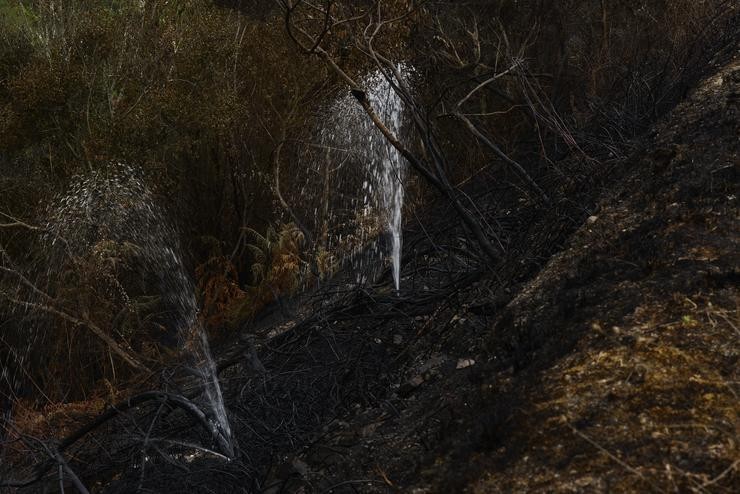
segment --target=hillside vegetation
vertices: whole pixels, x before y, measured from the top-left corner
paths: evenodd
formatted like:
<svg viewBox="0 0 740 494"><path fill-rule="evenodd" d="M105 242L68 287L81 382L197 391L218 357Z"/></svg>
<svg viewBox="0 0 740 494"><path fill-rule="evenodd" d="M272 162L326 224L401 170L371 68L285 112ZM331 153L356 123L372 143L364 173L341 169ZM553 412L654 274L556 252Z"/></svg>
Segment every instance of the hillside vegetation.
<svg viewBox="0 0 740 494"><path fill-rule="evenodd" d="M738 484L738 308L737 197L739 61L738 11L727 0L563 1L414 1L68 0L0 0L0 410L0 491L185 492L733 492ZM390 241L383 210L369 206L371 136L405 162L400 289L395 290L390 260L378 256ZM402 104L401 130L390 124L393 116L370 91L375 83ZM227 417L208 412L210 367ZM347 146L335 145L336 136L352 138Z"/></svg>

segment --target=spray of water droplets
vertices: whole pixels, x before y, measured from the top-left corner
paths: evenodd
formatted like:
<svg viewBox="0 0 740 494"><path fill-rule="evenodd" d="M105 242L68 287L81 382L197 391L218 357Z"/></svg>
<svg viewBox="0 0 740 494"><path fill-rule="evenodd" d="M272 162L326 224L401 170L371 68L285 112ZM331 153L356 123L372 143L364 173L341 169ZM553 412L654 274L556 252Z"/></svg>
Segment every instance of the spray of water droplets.
<svg viewBox="0 0 740 494"><path fill-rule="evenodd" d="M335 101L329 109L330 117L326 126L320 132L320 144L328 150L340 151L344 156L335 157L340 173L332 185L334 190L341 191L347 188L347 184L356 184L358 170L342 163L348 160L359 164L362 178L359 194L350 192L349 209L355 212L358 232L342 232L329 239L329 246L341 251L345 235L354 235L360 239L355 244L361 246L350 253L351 261L360 282L370 273L377 272L386 259L390 260L395 288L400 290L402 242L402 215L404 196L404 186L407 164L398 152L374 125L352 95L348 94ZM391 132L398 136L404 131L404 108L403 101L380 70L365 76L361 84L374 108ZM341 196L333 201L339 204L337 213L342 213ZM407 74L408 68L402 65L399 72ZM330 211L326 213L330 222L335 213Z"/></svg>
<svg viewBox="0 0 740 494"><path fill-rule="evenodd" d="M74 180L67 192L54 200L48 210L45 221L43 242L50 255L47 278L52 279L65 257L76 256L82 257L110 242L128 246L135 251L139 269L155 279L164 306L168 309L170 328L175 335L189 366L202 378L204 394L214 422L232 450L231 432L215 365L204 329L198 319L198 310L194 286L183 265L179 237L174 227L167 221L152 192L147 186L139 169L123 164L115 164L91 172ZM118 294L110 292L109 296L120 296L128 303L126 292L121 289Z"/></svg>

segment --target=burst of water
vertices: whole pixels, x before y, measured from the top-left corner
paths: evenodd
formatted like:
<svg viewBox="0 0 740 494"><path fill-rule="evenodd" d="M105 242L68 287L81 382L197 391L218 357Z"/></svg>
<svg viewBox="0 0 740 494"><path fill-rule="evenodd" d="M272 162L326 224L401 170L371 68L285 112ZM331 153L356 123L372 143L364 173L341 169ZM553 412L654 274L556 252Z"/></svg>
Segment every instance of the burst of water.
<svg viewBox="0 0 740 494"><path fill-rule="evenodd" d="M47 278L51 280L66 256L84 257L109 242L135 249L142 276L154 276L162 297L162 305L168 309L170 326L191 365L203 381L204 393L214 421L227 443L227 454L233 455L232 436L214 361L211 355L206 334L199 320L194 286L184 267L178 234L158 207L152 192L146 185L139 170L123 164L116 164L90 173L74 181L66 194L56 199L50 208L44 229L47 233L44 239L52 255ZM130 303L124 289L119 285L119 293L107 295L121 297L125 303Z"/></svg>
<svg viewBox="0 0 740 494"><path fill-rule="evenodd" d="M400 281L402 242L402 214L404 195L404 182L407 164L400 154L386 139L351 95L347 95L334 102L329 111L333 118L321 132L321 143L326 149L339 150L348 155L343 160L351 157L354 162L360 162L363 168L360 174L363 178L361 187L362 201L352 200L348 208L357 212L360 217L359 236L362 253L353 260L360 281L364 275L364 270L368 251L376 263L390 258L395 288L400 290ZM380 71L376 71L364 78L361 85L366 91L371 103L388 128L397 136L403 132L404 109L403 101ZM384 246L376 242L369 249L365 248L366 243L379 234L384 232L388 240ZM342 178L338 178L335 188L342 189ZM352 175L357 176L357 170L350 170L343 176ZM341 233L339 238L333 240L335 244L342 244ZM374 225L371 218L380 219L380 225ZM401 65L401 73L408 71ZM327 162L331 158L327 152Z"/></svg>

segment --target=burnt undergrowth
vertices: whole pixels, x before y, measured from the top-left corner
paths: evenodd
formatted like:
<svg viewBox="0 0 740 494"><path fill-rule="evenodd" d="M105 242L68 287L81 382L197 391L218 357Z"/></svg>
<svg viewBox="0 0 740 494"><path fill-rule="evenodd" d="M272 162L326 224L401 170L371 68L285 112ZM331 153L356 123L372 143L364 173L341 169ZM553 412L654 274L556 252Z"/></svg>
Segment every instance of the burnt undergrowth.
<svg viewBox="0 0 740 494"><path fill-rule="evenodd" d="M728 430L737 355L721 341L731 339L737 269L733 267L731 221L736 178L725 165L736 150L730 139L738 121L720 114L737 111L737 69L720 56L722 82L701 93L648 136L624 143L615 156L604 146L568 155L537 177L550 196L550 205L531 197L507 173L485 171L461 188L479 220L493 231L503 254L496 262L480 254L450 205L439 203L416 214L406 225L400 292L393 291L389 269L371 282L358 282L357 273L344 272L294 298L283 298L241 326L236 337L223 339L214 349L236 448L236 458L225 459L208 420L189 412L190 404L202 405L202 394L189 368L170 368L130 384L135 398L107 397L83 409L47 414L44 426L63 440L41 441L32 430L10 430L4 461L19 493L79 485L101 492L343 492L404 491L416 486L429 492L469 490L533 490L546 487L616 490L678 488L725 489L736 478ZM654 434L682 427L696 423L713 433ZM695 374L686 377L669 365L678 360ZM675 466L660 472L653 458ZM716 405L701 402L710 393ZM560 481L555 473L569 471Z"/></svg>
<svg viewBox="0 0 740 494"><path fill-rule="evenodd" d="M338 451L324 445L350 418L379 406L390 416L399 413L396 407L437 375L433 366L414 374L441 350L462 357L483 345L486 331L521 286L532 277L592 211L594 199L583 192L596 192L594 176L585 177L562 189L556 202L548 208L535 200L522 199L517 187L486 177L465 188L467 196L478 206L478 213L500 232L499 240L508 253L497 266L479 254L449 206L442 204L417 216L406 226L401 291L392 290L389 269L374 282L357 283L357 273L342 274L297 298L281 300L255 320L246 323L236 341L223 341L215 353L220 356L218 366L239 457L225 462L207 427L179 408L156 396L121 410L108 404L108 419L93 430L71 434L75 441L63 441L62 448L71 468L89 487L106 492L154 491L194 489L204 492L280 492L302 484L318 491L331 487L343 445ZM158 389L197 401L200 391L185 369L170 369L137 385L142 389ZM27 472L30 491L58 482L54 458L37 458L36 466L18 466L16 472ZM536 338L508 349L508 357L499 356L498 364L507 367L509 359L538 345ZM307 473L305 454L312 457L311 473L325 471L321 479ZM475 331L461 338L460 329L474 323ZM495 420L504 420L501 409L486 412ZM467 321L458 316L462 309L475 315ZM577 201L573 190L582 191Z"/></svg>
<svg viewBox="0 0 740 494"><path fill-rule="evenodd" d="M206 426L183 410L157 395L130 407L107 406L109 418L94 429L51 447L61 449L71 470L91 489L108 492L182 492L264 492L393 490L422 479L456 490L478 468L427 470L441 450L451 466L473 455L492 455L485 467L506 470L526 453L527 441L511 441L511 428L523 427L521 411L542 381L540 375L578 347L604 299L621 298L613 320L632 310L649 291L616 293L606 279L643 282L667 292L697 283L687 264L684 279L655 261L673 248L652 233L665 228L667 220L657 216L580 259L536 293L546 296L545 313L528 316L521 308L533 281L561 250L573 247L572 234L610 206L603 191L625 188L620 184L634 167L601 166L576 155L562 164L598 170L561 185L550 206L522 197L516 187L487 177L464 189L484 219L493 224L507 253L496 266L472 248L473 243L446 204L423 212L406 225L401 291L394 292L388 270L374 282L358 283L356 273L343 274L295 298L278 301L260 317L244 324L239 339L221 342L216 354L238 456L226 461ZM185 369L173 369L151 377L139 387L160 390L197 401L200 391ZM33 467L18 461L15 472L29 476L28 492L58 484L57 459L40 456ZM734 276L725 268L711 279L723 287ZM707 188L706 177L681 184L681 188ZM586 416L573 423L575 428L587 428L597 419ZM563 465L589 450L588 444L580 444ZM411 454L395 449L412 440ZM624 336L626 344L634 344L634 336ZM373 478L358 478L359 471ZM679 179L671 175L665 185ZM692 193L682 197L696 201Z"/></svg>
<svg viewBox="0 0 740 494"><path fill-rule="evenodd" d="M471 345L480 345L483 335L460 341L455 314L464 306L479 314L478 329L482 331L513 294L516 286L530 278L589 211L565 191L553 214L560 220L536 240L532 236L532 218L543 220L547 210L535 199L522 203L516 186L503 183L492 188L490 176L465 190L483 218L493 223L510 253L496 266L479 253L449 206L442 204L419 215L406 227L401 290L393 291L389 269L373 282L357 283L357 273L341 274L300 296L275 302L271 310L242 327L239 340L224 341L216 350L221 380L239 457L225 462L212 435L202 423L158 395L129 406L107 405L106 420L93 429L74 432L59 445L73 471L91 488L108 492L151 491L197 489L206 492L248 491L259 492L309 482L299 456L318 448L337 424L342 424L350 417L380 404L392 412L399 397L412 395L420 383L408 375L441 346L467 353ZM171 369L136 385L142 390L156 389L198 401L200 391L185 369ZM30 491L58 482L54 458L37 457L34 467L17 463L18 480L25 471ZM328 468L336 461L336 452L326 451L321 461ZM331 474L311 485L319 490L331 485ZM515 247L526 238L532 243L521 254Z"/></svg>

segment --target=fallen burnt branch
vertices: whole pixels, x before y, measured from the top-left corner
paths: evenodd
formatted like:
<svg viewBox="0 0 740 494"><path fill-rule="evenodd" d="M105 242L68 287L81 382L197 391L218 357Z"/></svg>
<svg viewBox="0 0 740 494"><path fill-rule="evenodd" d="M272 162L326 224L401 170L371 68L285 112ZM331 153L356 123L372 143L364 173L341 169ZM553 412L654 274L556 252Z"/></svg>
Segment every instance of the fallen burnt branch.
<svg viewBox="0 0 740 494"><path fill-rule="evenodd" d="M50 469L55 461L58 468L58 476L60 492L64 492L65 473L70 480L72 484L80 494L89 494L89 490L87 489L78 476L71 468L57 448L52 446L37 438L27 435L19 434L21 441L27 444L32 442L39 445L37 450L45 452L49 456L51 464ZM28 487L40 480L43 474L37 478L22 480L14 480L0 481L0 487L19 488Z"/></svg>
<svg viewBox="0 0 740 494"><path fill-rule="evenodd" d="M230 441L213 421L209 419L200 407L187 398L181 395L160 391L151 391L135 395L112 406L93 420L60 441L57 446L52 449L51 460L43 462L36 466L36 473L28 479L0 481L0 487L28 487L42 480L49 471L55 464L69 468L61 454L83 438L113 419L134 409L151 404L162 406L166 405L174 409L180 409L202 426L228 457L234 457L234 451ZM43 448L48 449L45 443Z"/></svg>
<svg viewBox="0 0 740 494"><path fill-rule="evenodd" d="M133 396L113 406L90 423L69 436L60 443L59 450L63 451L73 444L82 437L123 412L150 402L161 404L169 404L184 411L198 422L210 433L212 437L228 456L233 456L233 449L228 439L214 422L212 422L198 406L186 397L180 395L159 391L150 391Z"/></svg>

